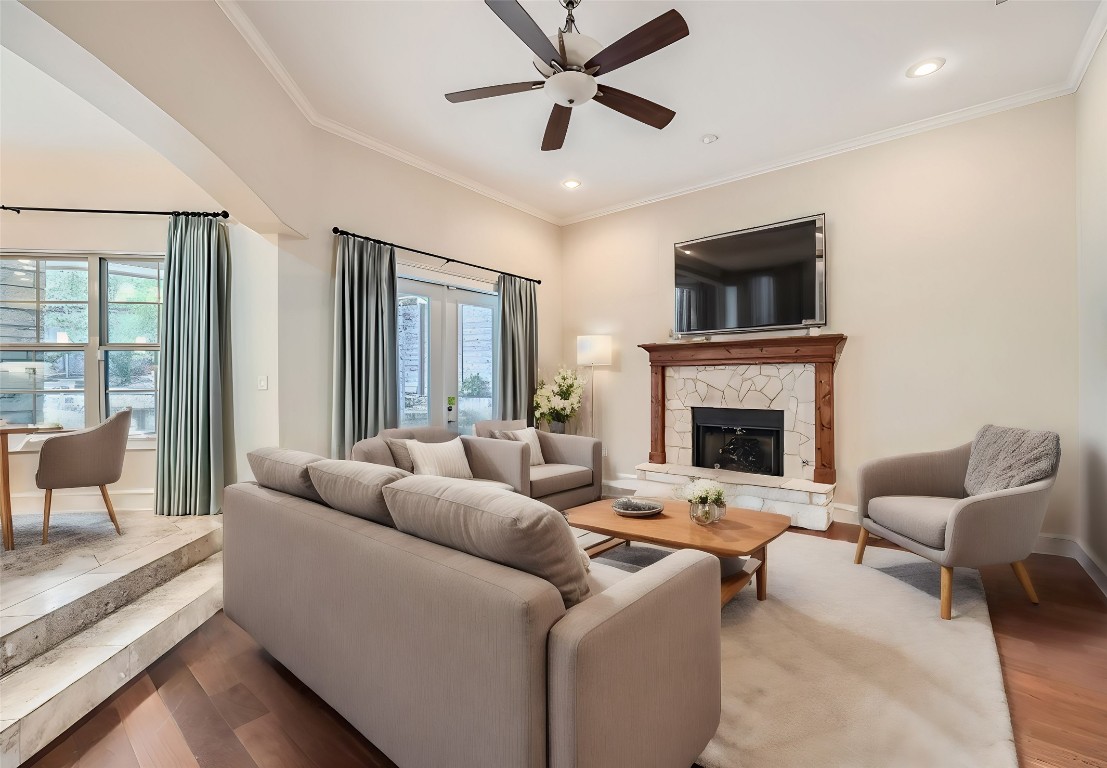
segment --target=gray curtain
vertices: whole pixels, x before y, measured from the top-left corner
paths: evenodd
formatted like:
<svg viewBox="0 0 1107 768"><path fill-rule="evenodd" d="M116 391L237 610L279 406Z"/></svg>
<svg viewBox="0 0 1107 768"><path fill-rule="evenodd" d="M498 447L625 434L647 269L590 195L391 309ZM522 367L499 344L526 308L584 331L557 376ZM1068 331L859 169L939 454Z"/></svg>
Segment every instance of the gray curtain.
<svg viewBox="0 0 1107 768"><path fill-rule="evenodd" d="M381 429L398 426L399 397L397 337L397 286L394 247L345 235L337 235L336 240L336 268L332 435L332 456L347 459L353 444L362 439L375 436Z"/></svg>
<svg viewBox="0 0 1107 768"><path fill-rule="evenodd" d="M220 510L224 476L223 430L224 360L227 326L227 292L229 253L226 226L214 217L175 215L170 218L166 256L160 363L158 371L156 514L162 515L196 515L217 514Z"/></svg>
<svg viewBox="0 0 1107 768"><path fill-rule="evenodd" d="M505 420L526 419L528 424L533 424L533 402L537 381L537 309L535 283L529 280L501 274L496 286L500 297L501 355L499 370L500 418Z"/></svg>

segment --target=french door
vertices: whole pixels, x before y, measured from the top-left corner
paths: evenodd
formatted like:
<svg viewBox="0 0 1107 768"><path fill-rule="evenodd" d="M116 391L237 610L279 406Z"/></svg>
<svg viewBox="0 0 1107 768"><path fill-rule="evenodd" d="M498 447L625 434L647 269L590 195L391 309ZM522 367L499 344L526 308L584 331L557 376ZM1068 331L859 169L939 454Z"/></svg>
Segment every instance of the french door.
<svg viewBox="0 0 1107 768"><path fill-rule="evenodd" d="M470 290L406 279L399 281L397 316L398 320L400 395L400 427L429 426L447 427L461 434L472 434L474 422L495 418L499 338L497 296Z"/></svg>

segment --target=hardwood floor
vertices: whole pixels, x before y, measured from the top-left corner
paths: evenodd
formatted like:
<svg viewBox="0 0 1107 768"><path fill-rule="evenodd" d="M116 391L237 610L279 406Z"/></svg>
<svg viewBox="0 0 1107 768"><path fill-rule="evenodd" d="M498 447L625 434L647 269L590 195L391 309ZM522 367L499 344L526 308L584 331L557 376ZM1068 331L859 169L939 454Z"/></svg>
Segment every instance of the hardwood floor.
<svg viewBox="0 0 1107 768"><path fill-rule="evenodd" d="M26 764L35 768L384 768L394 764L220 612ZM982 574L1002 665L1022 768L1107 768L1107 600L1075 560L1036 554L1026 562L1042 605L1030 605L1009 566L984 568ZM858 526L834 523L828 532L802 532L836 540L857 541ZM885 542L870 538L869 547L890 546Z"/></svg>

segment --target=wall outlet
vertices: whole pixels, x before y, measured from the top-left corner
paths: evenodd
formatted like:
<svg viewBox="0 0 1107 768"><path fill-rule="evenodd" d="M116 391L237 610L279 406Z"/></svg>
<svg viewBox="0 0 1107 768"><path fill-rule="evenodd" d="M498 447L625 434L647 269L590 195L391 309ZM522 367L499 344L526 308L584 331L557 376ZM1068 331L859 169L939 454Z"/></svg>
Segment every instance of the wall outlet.
<svg viewBox="0 0 1107 768"><path fill-rule="evenodd" d="M267 376L258 376L257 389L260 390L268 390L268 380Z"/></svg>
<svg viewBox="0 0 1107 768"><path fill-rule="evenodd" d="M602 456L607 458L608 454L608 449L606 445L602 447Z"/></svg>

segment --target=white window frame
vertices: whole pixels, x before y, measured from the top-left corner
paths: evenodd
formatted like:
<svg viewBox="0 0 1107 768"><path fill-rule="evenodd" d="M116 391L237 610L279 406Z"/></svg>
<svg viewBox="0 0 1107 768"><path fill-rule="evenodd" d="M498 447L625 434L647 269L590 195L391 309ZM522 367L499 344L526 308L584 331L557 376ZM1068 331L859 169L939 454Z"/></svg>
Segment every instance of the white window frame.
<svg viewBox="0 0 1107 768"><path fill-rule="evenodd" d="M109 303L106 298L108 267L109 262L164 261L165 253L106 251L67 251L0 248L0 259L6 262L27 259L58 261L85 261L88 277L88 339L86 343L5 343L4 350L56 352L84 351L84 389L85 427L92 427L102 422L107 411L108 393L105 352L114 350L127 351L160 351L163 331L159 309L158 344L111 343L106 340L108 307ZM153 439L157 436L152 432L131 435L129 439ZM155 408L160 393L155 389ZM144 394L149 390L133 390Z"/></svg>

